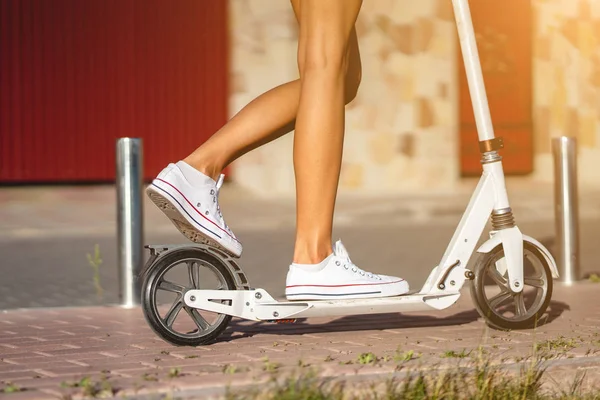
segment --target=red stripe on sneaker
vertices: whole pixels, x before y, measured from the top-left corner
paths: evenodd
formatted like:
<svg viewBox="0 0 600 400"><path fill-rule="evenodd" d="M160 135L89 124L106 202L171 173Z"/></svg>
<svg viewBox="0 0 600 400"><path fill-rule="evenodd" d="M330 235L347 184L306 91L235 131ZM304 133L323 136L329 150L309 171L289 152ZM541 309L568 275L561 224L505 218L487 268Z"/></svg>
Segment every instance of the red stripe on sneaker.
<svg viewBox="0 0 600 400"><path fill-rule="evenodd" d="M342 287L363 286L380 285L396 283L404 281L404 279L399 279L399 280L391 282L372 283L360 284L335 285L298 285L286 286L286 288L305 287Z"/></svg>
<svg viewBox="0 0 600 400"><path fill-rule="evenodd" d="M199 212L180 190L168 182L162 179L158 178L155 178L158 180L168 185L177 191L196 212L196 213L209 222L226 234L231 238L237 242L240 243L236 238L232 236L225 230L216 224L216 223L209 219L203 214Z"/></svg>

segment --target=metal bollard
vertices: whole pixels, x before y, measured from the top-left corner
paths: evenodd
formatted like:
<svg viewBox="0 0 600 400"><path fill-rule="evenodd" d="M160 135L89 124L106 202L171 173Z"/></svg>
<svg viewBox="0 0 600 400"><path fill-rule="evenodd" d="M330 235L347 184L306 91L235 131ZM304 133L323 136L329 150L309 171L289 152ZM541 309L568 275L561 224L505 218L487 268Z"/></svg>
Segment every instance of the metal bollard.
<svg viewBox="0 0 600 400"><path fill-rule="evenodd" d="M139 305L141 292L137 277L142 268L143 258L143 209L142 192L143 170L143 157L142 138L119 138L116 144L116 175L117 197L117 243L119 278L119 300L121 306L129 308Z"/></svg>
<svg viewBox="0 0 600 400"><path fill-rule="evenodd" d="M570 286L580 279L579 246L579 223L578 200L577 169L577 144L575 138L562 136L564 137L553 138L552 143L555 174L555 216L558 250L557 262L560 276L558 280Z"/></svg>

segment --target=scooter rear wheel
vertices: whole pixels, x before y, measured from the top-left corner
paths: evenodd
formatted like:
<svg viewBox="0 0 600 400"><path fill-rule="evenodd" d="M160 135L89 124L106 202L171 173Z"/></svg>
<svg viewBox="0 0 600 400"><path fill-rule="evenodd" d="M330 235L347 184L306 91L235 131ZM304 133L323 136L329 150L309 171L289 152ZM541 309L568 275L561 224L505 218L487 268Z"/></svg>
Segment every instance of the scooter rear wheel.
<svg viewBox="0 0 600 400"><path fill-rule="evenodd" d="M236 289L233 278L228 268L223 265L217 258L199 248L181 248L166 254L149 267L142 284L142 309L146 320L155 333L169 343L180 346L195 346L202 345L212 342L225 330L231 319L229 315L207 312L186 306L183 299L186 292L191 289L232 290Z"/></svg>
<svg viewBox="0 0 600 400"><path fill-rule="evenodd" d="M474 273L475 277L471 286L471 294L477 309L480 314L491 327L502 330L521 329L533 328L538 325L550 302L553 288L552 274L547 261L540 249L530 242L523 242L524 263L524 289L519 293L513 293L509 287L507 280L507 272L498 270L497 263L504 258L504 250L502 244L498 245L488 253L480 255L476 263Z"/></svg>

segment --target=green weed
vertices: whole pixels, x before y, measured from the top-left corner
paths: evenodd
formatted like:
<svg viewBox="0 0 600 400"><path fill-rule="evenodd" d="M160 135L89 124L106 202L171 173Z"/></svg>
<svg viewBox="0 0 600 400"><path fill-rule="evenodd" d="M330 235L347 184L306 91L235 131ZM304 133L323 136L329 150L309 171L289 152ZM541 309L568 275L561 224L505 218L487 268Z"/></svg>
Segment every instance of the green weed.
<svg viewBox="0 0 600 400"><path fill-rule="evenodd" d="M357 361L359 364L364 365L373 364L380 360L379 359L376 355L370 352L366 352L368 353L363 353L358 356Z"/></svg>
<svg viewBox="0 0 600 400"><path fill-rule="evenodd" d="M408 350L410 351L403 352L398 349L395 354L393 358L395 362L406 362L420 357L420 354L415 354L413 350Z"/></svg>
<svg viewBox="0 0 600 400"><path fill-rule="evenodd" d="M576 339L568 339L563 336L558 337L560 338L546 340L535 344L535 352L544 352L555 351L561 353L565 353L577 347Z"/></svg>
<svg viewBox="0 0 600 400"><path fill-rule="evenodd" d="M271 362L268 357L265 357L262 359L263 363L263 370L267 372L274 372L280 368L282 364Z"/></svg>
<svg viewBox="0 0 600 400"><path fill-rule="evenodd" d="M465 358L469 356L471 352L467 352L464 348L460 353L458 353L453 350L449 350L444 352L441 356L443 358Z"/></svg>
<svg viewBox="0 0 600 400"><path fill-rule="evenodd" d="M97 382L93 380L89 377L82 377L79 381L69 382L66 381L61 383L61 387L66 388L77 388L81 389L83 396L90 397L111 397L117 392L112 386L112 385L104 374L101 379Z"/></svg>
<svg viewBox="0 0 600 400"><path fill-rule="evenodd" d="M15 393L25 391L22 388L11 382L6 382L5 385L4 389L3 387L3 392L7 394L11 393Z"/></svg>
<svg viewBox="0 0 600 400"><path fill-rule="evenodd" d="M93 270L93 280L97 295L99 300L102 300L104 291L101 285L100 275L99 271L103 261L102 260L100 252L99 246L97 243L94 248L94 252L93 256L88 253L87 256L88 263L89 263Z"/></svg>

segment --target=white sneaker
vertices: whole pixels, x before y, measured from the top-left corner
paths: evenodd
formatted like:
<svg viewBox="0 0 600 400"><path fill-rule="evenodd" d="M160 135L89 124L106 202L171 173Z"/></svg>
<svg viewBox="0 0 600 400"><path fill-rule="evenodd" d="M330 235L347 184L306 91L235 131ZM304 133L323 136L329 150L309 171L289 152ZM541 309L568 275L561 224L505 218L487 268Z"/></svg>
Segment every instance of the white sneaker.
<svg viewBox="0 0 600 400"><path fill-rule="evenodd" d="M153 180L146 190L147 196L162 210L181 233L193 242L207 244L224 250L235 257L239 257L242 252L242 246L223 219L218 202L218 195L225 175L221 175L217 182L205 176L206 183L203 187L192 186L179 167L175 164L171 163Z"/></svg>
<svg viewBox="0 0 600 400"><path fill-rule="evenodd" d="M332 254L320 264L314 266L290 265L286 283L286 296L288 300L348 299L382 297L395 296L405 294L410 290L407 282L401 278L379 275L364 271L352 263L348 254L341 241L337 241Z"/></svg>

